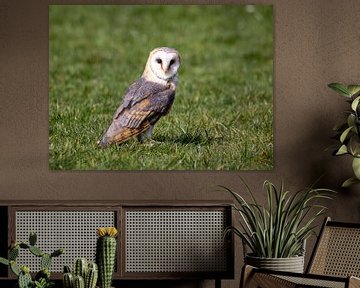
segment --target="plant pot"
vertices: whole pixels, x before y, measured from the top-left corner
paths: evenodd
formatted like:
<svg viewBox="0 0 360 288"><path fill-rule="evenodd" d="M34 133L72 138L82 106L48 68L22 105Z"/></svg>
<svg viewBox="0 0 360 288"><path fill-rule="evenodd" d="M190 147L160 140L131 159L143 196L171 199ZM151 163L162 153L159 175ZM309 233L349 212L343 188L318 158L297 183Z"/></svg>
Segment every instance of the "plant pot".
<svg viewBox="0 0 360 288"><path fill-rule="evenodd" d="M245 263L254 267L266 269L278 271L282 271L302 273L304 272L304 256L298 256L286 258L269 258L257 257L249 255L246 255L245 259Z"/></svg>

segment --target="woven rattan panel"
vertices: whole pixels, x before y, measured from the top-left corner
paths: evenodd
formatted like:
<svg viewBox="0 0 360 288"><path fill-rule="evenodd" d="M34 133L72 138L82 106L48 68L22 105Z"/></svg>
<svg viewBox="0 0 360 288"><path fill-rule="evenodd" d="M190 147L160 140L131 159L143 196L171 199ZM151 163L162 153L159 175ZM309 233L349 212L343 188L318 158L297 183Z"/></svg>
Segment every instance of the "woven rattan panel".
<svg viewBox="0 0 360 288"><path fill-rule="evenodd" d="M337 276L353 276L360 277L360 229L340 227L329 227L325 227L322 239L312 265L309 272L315 274Z"/></svg>
<svg viewBox="0 0 360 288"><path fill-rule="evenodd" d="M37 246L45 252L50 253L59 248L64 248L65 252L63 255L54 259L50 268L51 272L62 272L64 264L71 266L76 258L81 257L85 257L90 260L95 260L96 236L96 228L104 226L115 226L115 211L16 211L16 240L28 242L29 232L36 231L38 238ZM28 265L32 271L38 271L40 267L40 259L34 256L28 251L21 251L18 258L18 262Z"/></svg>
<svg viewBox="0 0 360 288"><path fill-rule="evenodd" d="M223 233L226 223L225 215L224 211L213 211L165 210L141 210L139 211L126 211L125 217L126 221L126 238L125 248L126 252L125 271L130 272L218 272L226 271L226 251L223 238Z"/></svg>
<svg viewBox="0 0 360 288"><path fill-rule="evenodd" d="M310 278L306 278L289 276L274 276L285 280L297 285L294 285L294 287L320 287L325 288L323 287L330 288L344 288L346 287L345 282L345 278L343 282L327 280Z"/></svg>

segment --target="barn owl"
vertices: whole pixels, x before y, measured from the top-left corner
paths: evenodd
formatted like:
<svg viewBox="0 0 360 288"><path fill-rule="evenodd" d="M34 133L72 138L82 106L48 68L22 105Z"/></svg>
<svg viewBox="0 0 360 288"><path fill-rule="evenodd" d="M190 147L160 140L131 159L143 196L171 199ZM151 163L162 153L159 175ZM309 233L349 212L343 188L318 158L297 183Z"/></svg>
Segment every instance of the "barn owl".
<svg viewBox="0 0 360 288"><path fill-rule="evenodd" d="M143 74L138 80L129 87L125 95L121 104L114 114L112 122L105 133L102 138L98 143L100 147L104 148L113 143L120 144L137 135L139 141L151 140L152 133L154 126L160 118L168 113L173 103L178 82L178 71L180 64L180 55L175 49L166 47L161 47L155 49L150 52Z"/></svg>

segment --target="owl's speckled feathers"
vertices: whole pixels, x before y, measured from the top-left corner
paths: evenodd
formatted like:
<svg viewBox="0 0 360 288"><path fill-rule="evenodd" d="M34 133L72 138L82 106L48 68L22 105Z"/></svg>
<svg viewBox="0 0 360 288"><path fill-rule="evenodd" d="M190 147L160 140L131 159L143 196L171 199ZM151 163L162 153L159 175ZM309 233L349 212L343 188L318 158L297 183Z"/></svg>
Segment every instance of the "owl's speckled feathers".
<svg viewBox="0 0 360 288"><path fill-rule="evenodd" d="M106 147L110 144L115 143L119 144L124 142L134 136L138 136L140 141L151 138L152 130L155 124L160 118L168 113L174 101L176 87L178 82L177 73L180 63L180 58L179 54L175 49L166 47L157 48L150 52L145 69L141 78L131 85L128 89L121 104L114 115L112 122L99 143L102 148Z"/></svg>

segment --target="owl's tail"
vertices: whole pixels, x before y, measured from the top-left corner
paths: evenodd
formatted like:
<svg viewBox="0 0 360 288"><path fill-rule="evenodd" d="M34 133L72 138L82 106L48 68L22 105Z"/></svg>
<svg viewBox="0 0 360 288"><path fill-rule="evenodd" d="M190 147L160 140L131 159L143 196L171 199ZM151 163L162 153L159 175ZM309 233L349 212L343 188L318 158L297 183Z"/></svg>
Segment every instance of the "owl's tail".
<svg viewBox="0 0 360 288"><path fill-rule="evenodd" d="M107 140L109 140L108 137L104 136L101 140L97 141L97 143L99 147L105 149L103 148L109 147L107 146L111 143Z"/></svg>
<svg viewBox="0 0 360 288"><path fill-rule="evenodd" d="M120 129L113 129L113 126L110 126L109 128L102 138L102 139L97 142L100 148L106 148L111 144L113 143L120 144L128 140L133 137L138 135L149 129L150 125L151 124L147 121L140 126L141 127L135 128L131 128L123 127Z"/></svg>

